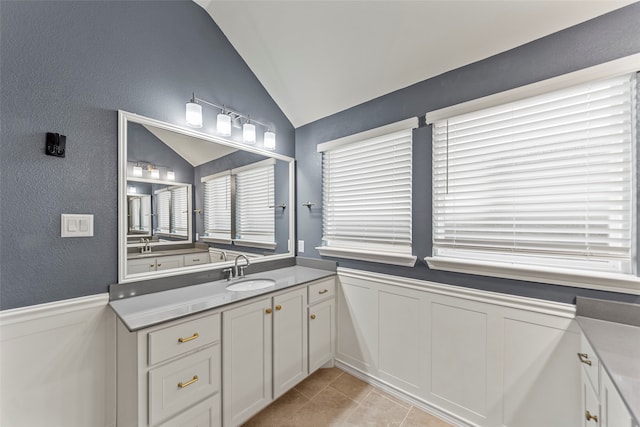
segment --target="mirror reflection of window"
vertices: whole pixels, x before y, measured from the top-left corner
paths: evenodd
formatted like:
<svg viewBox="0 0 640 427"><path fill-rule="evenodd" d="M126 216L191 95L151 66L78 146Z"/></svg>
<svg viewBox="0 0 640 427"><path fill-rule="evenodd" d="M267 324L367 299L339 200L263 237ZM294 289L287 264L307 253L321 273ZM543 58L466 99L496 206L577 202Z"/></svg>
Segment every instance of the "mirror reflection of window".
<svg viewBox="0 0 640 427"><path fill-rule="evenodd" d="M188 232L188 195L186 186L178 186L156 191L156 209L157 225L154 231L158 233L173 236L187 236Z"/></svg>
<svg viewBox="0 0 640 427"><path fill-rule="evenodd" d="M275 243L274 208L274 166L272 161L266 166L260 166L240 171L235 174L236 182L236 240L255 242Z"/></svg>
<svg viewBox="0 0 640 427"><path fill-rule="evenodd" d="M224 243L230 243L231 239L231 180L230 171L226 171L203 179L204 187L204 237Z"/></svg>

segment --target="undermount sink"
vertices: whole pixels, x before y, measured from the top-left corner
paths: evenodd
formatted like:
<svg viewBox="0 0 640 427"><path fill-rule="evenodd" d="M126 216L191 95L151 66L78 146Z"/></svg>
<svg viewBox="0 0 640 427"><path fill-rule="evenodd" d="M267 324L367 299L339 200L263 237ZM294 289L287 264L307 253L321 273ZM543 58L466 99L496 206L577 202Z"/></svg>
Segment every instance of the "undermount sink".
<svg viewBox="0 0 640 427"><path fill-rule="evenodd" d="M246 279L227 286L226 289L230 291L250 291L262 289L274 286L275 284L275 280L269 279Z"/></svg>

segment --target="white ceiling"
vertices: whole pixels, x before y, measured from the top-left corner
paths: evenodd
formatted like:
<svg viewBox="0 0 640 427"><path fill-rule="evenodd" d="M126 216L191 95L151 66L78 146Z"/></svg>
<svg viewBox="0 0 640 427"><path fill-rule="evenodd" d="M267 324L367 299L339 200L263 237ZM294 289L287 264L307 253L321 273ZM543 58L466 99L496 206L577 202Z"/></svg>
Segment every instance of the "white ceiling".
<svg viewBox="0 0 640 427"><path fill-rule="evenodd" d="M363 0L358 1L320 0L194 0L208 12L294 126L298 127L393 91L515 47L634 2L625 0Z"/></svg>

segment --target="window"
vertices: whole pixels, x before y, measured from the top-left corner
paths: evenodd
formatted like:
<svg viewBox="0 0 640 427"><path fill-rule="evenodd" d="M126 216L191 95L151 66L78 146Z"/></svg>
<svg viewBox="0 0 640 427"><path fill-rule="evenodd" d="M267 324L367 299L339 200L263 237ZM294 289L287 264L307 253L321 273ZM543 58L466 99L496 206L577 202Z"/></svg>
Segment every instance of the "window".
<svg viewBox="0 0 640 427"><path fill-rule="evenodd" d="M236 234L234 242L239 245L244 245L271 248L275 248L275 231L274 180L274 160L269 160L243 168L234 170L236 189L236 213L235 218Z"/></svg>
<svg viewBox="0 0 640 427"><path fill-rule="evenodd" d="M156 191L157 215L157 233L179 236L188 236L189 231L188 220L189 211L188 200L188 192L191 186L178 186Z"/></svg>
<svg viewBox="0 0 640 427"><path fill-rule="evenodd" d="M323 153L323 229L322 246L318 248L321 255L355 259L409 266L414 266L416 258L412 254L412 130L405 125L404 130L342 144L327 143L319 148Z"/></svg>
<svg viewBox="0 0 640 427"><path fill-rule="evenodd" d="M635 178L636 75L629 75L592 82L542 95L437 121L433 125L433 258L427 259L432 268L438 268L437 258L464 260L478 264L498 263L542 269L570 269L611 274L635 274Z"/></svg>
<svg viewBox="0 0 640 427"><path fill-rule="evenodd" d="M230 171L225 172L203 179L204 185L204 233L203 237L225 243L230 243L231 239L231 204Z"/></svg>
<svg viewBox="0 0 640 427"><path fill-rule="evenodd" d="M202 178L204 185L204 239L209 241L270 249L276 249L275 234L275 208L274 204L275 194L275 159L270 159Z"/></svg>

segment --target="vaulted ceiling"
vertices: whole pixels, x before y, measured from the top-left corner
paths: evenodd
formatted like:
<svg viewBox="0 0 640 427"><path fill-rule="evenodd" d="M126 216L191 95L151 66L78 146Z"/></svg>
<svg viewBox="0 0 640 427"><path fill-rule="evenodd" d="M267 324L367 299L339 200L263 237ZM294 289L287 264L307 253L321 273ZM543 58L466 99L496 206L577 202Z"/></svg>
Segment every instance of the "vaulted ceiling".
<svg viewBox="0 0 640 427"><path fill-rule="evenodd" d="M358 1L322 0L258 0L250 1L228 0L194 0L207 11L295 127L300 126L426 79L518 46L632 3L627 0L363 0Z"/></svg>

